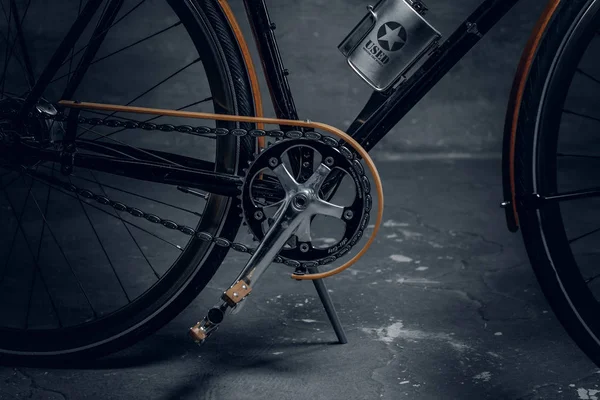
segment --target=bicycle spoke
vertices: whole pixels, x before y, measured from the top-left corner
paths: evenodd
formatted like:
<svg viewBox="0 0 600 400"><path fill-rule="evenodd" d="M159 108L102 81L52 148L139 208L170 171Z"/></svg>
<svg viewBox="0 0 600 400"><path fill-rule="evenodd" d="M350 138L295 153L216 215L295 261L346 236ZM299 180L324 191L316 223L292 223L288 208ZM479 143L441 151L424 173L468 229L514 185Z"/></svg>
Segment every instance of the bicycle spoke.
<svg viewBox="0 0 600 400"><path fill-rule="evenodd" d="M536 208L547 204L566 201L575 200L579 199L586 198L600 197L600 188L591 188L574 191L566 192L544 196L539 197L533 200L533 204Z"/></svg>
<svg viewBox="0 0 600 400"><path fill-rule="evenodd" d="M19 18L15 0L11 0L11 6L16 27L16 33L15 44L18 39L22 55L25 66L25 70L28 84L31 89L35 83L35 78L32 65L31 60L27 46L25 41L24 34L22 28L23 23L25 19L30 6L31 0L28 1L27 5L22 18Z"/></svg>
<svg viewBox="0 0 600 400"><path fill-rule="evenodd" d="M7 14L6 10L4 6L4 4L1 0L0 3L0 8L2 9L5 19L7 22L7 24L11 24L9 22L10 20L8 16L9 14L10 16L10 12L8 13Z"/></svg>
<svg viewBox="0 0 600 400"><path fill-rule="evenodd" d="M139 40L131 44L121 48L95 60L90 62L89 66L93 65L110 57L128 49L137 45L156 36L169 30L177 26L181 25L181 21L176 23L153 34L145 38ZM62 75L51 81L52 84L62 79L69 77L72 74L70 70L69 73Z"/></svg>
<svg viewBox="0 0 600 400"><path fill-rule="evenodd" d="M194 102L182 107L176 109L176 111L180 111L205 102L213 100L212 96L201 100ZM147 123L165 116L162 115L158 115L142 121L142 123ZM109 134L105 135L105 138L127 130L127 128L123 128ZM100 113L106 116L107 118L113 116L114 112L113 114ZM216 136L202 136L207 138L216 139ZM116 118L128 119L124 117L118 116L113 117ZM140 122L133 119L130 119L131 121Z"/></svg>
<svg viewBox="0 0 600 400"><path fill-rule="evenodd" d="M207 233L216 229L232 214L223 190L232 192L242 183L238 176L215 171L215 158L228 171L239 163L236 146L215 134L213 121L205 123L212 128L197 127L190 117L184 127L171 131L173 117L107 111L103 113L83 110L82 115L93 120L88 124L78 123L67 133L68 120L63 115L64 108L55 103L74 81L71 99L84 94L128 105L165 102L163 92L199 73L208 83L195 99L174 100L169 108L185 103L176 110L205 110L213 106L230 110L242 93L231 85L231 75L222 75L227 61L217 51L221 46L210 25L204 28L205 10L179 6L169 0L163 4L141 0L72 0L69 4L37 3L30 0L0 0L5 10L0 11L0 55L0 100L16 110L15 121L30 122L37 110L45 116L35 121L35 131L15 125L18 135L35 137L16 149L24 157L0 159L0 187L15 207L1 200L6 217L1 255L12 253L6 267L0 258L0 289L11 306L0 317L0 334L9 338L8 348L30 354L54 353L58 356L102 346L137 324L145 324L149 318L137 306L141 301L152 314L184 289L189 282L177 280L177 269L190 274L215 251L203 235L195 235L199 222ZM131 54L147 72L122 81L122 86L103 85ZM61 175L60 147L73 139L74 130L78 154L73 161L77 174ZM220 193L215 214L202 214L212 188ZM177 53L148 45L173 37L177 40ZM190 143L204 144L201 154L188 153ZM57 117L43 107L47 100L60 112ZM92 57L90 53L107 32L106 40ZM140 127L128 122L146 123L157 120L163 122ZM71 330L81 339L69 344ZM93 123L114 117L115 124ZM38 47L45 34L49 48ZM189 223L174 228L171 219ZM166 63L156 64L157 57L167 58ZM116 134L125 126L134 131ZM116 37L122 32L134 34L129 37ZM193 136L216 140L208 143ZM139 209L154 213L140 216ZM59 33L52 26L60 22ZM207 64L206 71L201 67L203 59ZM7 248L14 233L14 244ZM5 17L10 22L4 30ZM216 87L213 77L220 77ZM116 13L117 4L124 4Z"/></svg>
<svg viewBox="0 0 600 400"><path fill-rule="evenodd" d="M158 200L145 196L135 193L119 188L107 184L103 184L98 181L96 182L104 187L134 196L147 200L160 204L189 213L198 217L202 217L202 214L188 209L171 204ZM92 183L94 183L93 181L87 178L73 174L72 177ZM49 168L48 166L44 168Z"/></svg>
<svg viewBox="0 0 600 400"><path fill-rule="evenodd" d="M105 256L108 261L113 272L129 304L131 300L125 289L121 280L117 273L115 268L105 248L95 227L92 222L90 217L81 200L80 196L77 193L76 196L83 211L98 241ZM70 177L68 181L72 184Z"/></svg>
<svg viewBox="0 0 600 400"><path fill-rule="evenodd" d="M114 210L114 212L118 218L121 222L123 226L127 231L133 241L152 271L159 280L160 276L156 271L152 265L143 251L137 240L136 240L128 226L125 224L120 212L118 210ZM100 188L104 195L108 197L103 185L99 182L94 173L91 170L90 173Z"/></svg>
<svg viewBox="0 0 600 400"><path fill-rule="evenodd" d="M199 57L182 67L153 86L145 91L138 95L130 101L125 104L126 107L130 105L166 82L193 65L201 61ZM114 111L116 112L111 113L107 118L114 115L119 111Z"/></svg>
<svg viewBox="0 0 600 400"><path fill-rule="evenodd" d="M0 175L0 181L5 177L15 172L14 170L10 170Z"/></svg>
<svg viewBox="0 0 600 400"><path fill-rule="evenodd" d="M10 56L5 55L5 63L6 63L10 60L8 59L14 55L14 59L18 62L22 69L22 70L26 70L26 68L23 62L18 55L14 54L12 50L13 50L16 44L16 40L14 40L12 44L11 44L9 39L5 36L3 32L0 32L0 38L5 42L7 47L6 50L10 50ZM3 82L5 78L5 74L4 73L1 79L0 77L0 82ZM1 96L6 97L5 95L6 91L0 93Z"/></svg>
<svg viewBox="0 0 600 400"><path fill-rule="evenodd" d="M86 155L82 154L81 158L87 158L89 152L97 153L89 157L105 156L107 155L117 163L124 162L145 162L155 164L163 164L164 167L169 167L178 168L183 167L187 169L198 170L209 173L215 170L215 163L208 161L179 154L144 148L135 148L139 154L132 155L132 151L127 147L119 144L104 142L97 142L85 139L79 139L77 142L77 148L86 151ZM156 163L155 156L162 157L173 165L163 163ZM155 155L150 157L144 156L144 152L148 152ZM123 156L130 159L124 161L123 157L114 157L117 156ZM175 167L178 163L181 167Z"/></svg>
<svg viewBox="0 0 600 400"><path fill-rule="evenodd" d="M49 185L47 191L45 207L44 212L42 215L43 219L39 237L38 241L38 245L37 254L35 260L37 262L39 262L41 252L43 236L44 236L46 224L45 216L47 215L50 201L50 195L51 193ZM32 276L27 305L27 312L25 318L25 329L28 329L29 316L31 309L31 305L33 297L36 278L36 270L34 269ZM54 174L54 169L55 165L53 162L52 169L52 177Z"/></svg>
<svg viewBox="0 0 600 400"><path fill-rule="evenodd" d="M36 270L34 267L31 280L30 287L26 309L26 314L24 320L24 329L28 329L29 325L29 318L31 307L32 300L34 291L34 287L36 279L37 273L36 275Z"/></svg>
<svg viewBox="0 0 600 400"><path fill-rule="evenodd" d="M561 153L557 153L557 157L568 157L579 158L583 158L600 159L600 156L587 155L581 154L575 154Z"/></svg>
<svg viewBox="0 0 600 400"><path fill-rule="evenodd" d="M130 154L120 150L112 146L100 144L96 144L94 141L94 147L91 151L102 154L110 153L110 155L119 155L127 158L131 160L141 161L139 157L135 157ZM81 139L78 143L78 148L88 150L90 146L86 143L81 143L86 139Z"/></svg>
<svg viewBox="0 0 600 400"><path fill-rule="evenodd" d="M5 81L10 55L9 49L12 49L12 46L9 45L10 41L12 11L12 9L7 13L5 9L4 5L0 0L0 5L2 8L4 14L7 21L7 37L6 35L7 46L5 50L5 57L2 76L0 84L1 88L0 89L0 93L4 94L5 88ZM11 5L12 8L12 2Z"/></svg>
<svg viewBox="0 0 600 400"><path fill-rule="evenodd" d="M214 100L213 99L212 95L201 100L199 100L184 106L176 109L178 111L184 110L199 104ZM152 118L149 120L154 120L160 118L165 116L160 115ZM146 121L144 122L148 122L150 121Z"/></svg>
<svg viewBox="0 0 600 400"><path fill-rule="evenodd" d="M182 24L182 22L178 21L168 27L158 31L146 37L128 45L121 48L108 54L93 61L91 65L104 60L110 57L135 46L157 36L174 28Z"/></svg>
<svg viewBox="0 0 600 400"><path fill-rule="evenodd" d="M0 189L5 189L13 183L17 181L22 175L22 173L15 177L10 181L6 184L3 185Z"/></svg>
<svg viewBox="0 0 600 400"><path fill-rule="evenodd" d="M16 240L19 230L21 226L21 221L25 211L27 201L29 198L34 181L32 180L28 190L27 196L23 202L23 206L19 215L17 217L16 210L10 200L10 198L4 187L2 190L10 205L12 213L16 217L17 225L14 232L12 236L9 252L6 257L4 265L2 271L2 275L0 278L0 284L2 283L6 275L8 269L8 265L14 249ZM26 235L23 232L24 239L27 243Z"/></svg>
<svg viewBox="0 0 600 400"><path fill-rule="evenodd" d="M570 244L585 237L589 236L595 233L600 232L600 228L598 228L591 231L577 237L572 239L569 239L568 242Z"/></svg>
<svg viewBox="0 0 600 400"><path fill-rule="evenodd" d="M71 49L71 57L68 59L69 63L69 70L68 75L70 76L72 72L73 61L74 55L74 49L75 45L73 45L73 46ZM78 11L78 18L81 13L82 1L82 0L79 0ZM55 121L53 119L52 123L53 125ZM55 81L51 81L50 84L54 82ZM66 62L63 62L63 66L64 64Z"/></svg>
<svg viewBox="0 0 600 400"><path fill-rule="evenodd" d="M145 229L138 225L126 220L122 220L127 224L136 228L167 244L179 250L179 251L183 251L182 247L163 238ZM50 187L66 196L77 200L76 196L66 191L61 188L56 187L50 184L42 179L29 175L31 177L37 181L42 182ZM114 216L105 210L99 207L89 203L83 202L82 204L86 205L114 218Z"/></svg>
<svg viewBox="0 0 600 400"><path fill-rule="evenodd" d="M93 37L88 41L88 47L80 59L78 65L68 81L66 87L63 92L62 97L68 99L73 97L77 89L81 83L92 62L103 43L106 37L108 30L115 19L125 0L108 0L95 28L93 33ZM98 33L99 30L104 30L105 33ZM53 77L49 77L51 82Z"/></svg>
<svg viewBox="0 0 600 400"><path fill-rule="evenodd" d="M53 79L65 58L67 57L72 48L96 13L103 0L88 0L85 6L76 20L70 28L67 34L56 49L41 73L37 81L32 89L28 93L16 116L22 119L26 118L46 90L50 81Z"/></svg>
<svg viewBox="0 0 600 400"><path fill-rule="evenodd" d="M600 274L598 274L590 278L586 279L585 278L585 283L588 284L590 283L597 278L600 277Z"/></svg>
<svg viewBox="0 0 600 400"><path fill-rule="evenodd" d="M27 241L25 232L21 224L21 221L18 221L18 228L23 236L28 250L30 254L34 260L34 266L36 270L40 273L40 278L43 278L40 270L39 263L35 259L33 252L30 246L28 241ZM54 312L57 317L58 321L59 327L63 327L58 311L47 286L44 280L43 281L51 303ZM5 189L3 192L9 203L12 209L15 209ZM32 184L33 186L33 179Z"/></svg>
<svg viewBox="0 0 600 400"><path fill-rule="evenodd" d="M32 193L32 198L39 212L43 219L44 223L47 227L49 232L52 237L71 272L75 278L80 289L91 309L94 315L94 318L98 316L91 302L71 264L68 260L67 256L55 235L52 228L48 222L45 216L42 212L41 208L34 195Z"/></svg>
<svg viewBox="0 0 600 400"><path fill-rule="evenodd" d="M600 118L595 117L584 114L578 113L567 109L563 109L563 111L564 113L574 115L583 118L595 121L600 122Z"/></svg>
<svg viewBox="0 0 600 400"><path fill-rule="evenodd" d="M143 4L146 0L141 0L140 2L118 19L111 25L104 30L98 33L98 35L101 35L105 33L109 30L116 25L130 14L136 9ZM70 58L64 61L62 65L66 64L67 62L71 62L73 58L79 54L83 51L88 47L88 43L86 45L74 52Z"/></svg>
<svg viewBox="0 0 600 400"><path fill-rule="evenodd" d="M586 77L594 82L598 84L600 84L600 80L599 80L591 75L587 73L580 68L577 68L576 72L577 72Z"/></svg>
<svg viewBox="0 0 600 400"><path fill-rule="evenodd" d="M111 135L104 135L91 129L82 126L81 128L91 133L93 133L99 136L99 138L104 138L120 144L124 146L128 147L140 152L148 155L157 159L171 164L176 166L183 167L183 166L164 158L157 155L141 149L128 144L113 138L109 137ZM90 141L94 141L98 139L94 139Z"/></svg>

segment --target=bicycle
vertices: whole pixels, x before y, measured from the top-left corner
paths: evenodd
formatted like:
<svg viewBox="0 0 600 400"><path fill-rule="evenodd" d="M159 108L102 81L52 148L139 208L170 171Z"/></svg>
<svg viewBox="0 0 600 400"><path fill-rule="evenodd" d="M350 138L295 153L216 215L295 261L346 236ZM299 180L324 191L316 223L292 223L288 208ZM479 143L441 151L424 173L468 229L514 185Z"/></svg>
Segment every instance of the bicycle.
<svg viewBox="0 0 600 400"><path fill-rule="evenodd" d="M230 249L251 255L249 261L212 310L189 331L198 343L212 335L228 313L238 312L258 279L272 261L294 267L293 279L313 280L341 342L346 339L321 279L341 272L359 259L376 235L383 211L383 187L368 152L519 0L485 0L446 41L425 19L427 8L420 0L380 0L338 46L353 70L375 90L346 133L329 126L298 118L265 0L244 0L277 118L264 118L256 71L245 39L226 0L143 0L124 8L124 0L74 0L68 31L49 55L45 48L33 50L26 37L43 34L25 25L32 1L7 0L1 2L4 19L1 27L4 59L0 88L0 187L3 193L0 301L11 306L0 308L0 359L9 362L52 362L102 356L132 344L160 328L186 307L209 282ZM558 159L593 161L594 154L574 154L557 150L563 112L587 121L599 118L563 107L575 75L599 85L600 81L580 66L600 27L600 0L550 0L534 29L518 67L506 117L503 158L505 209L509 231L521 229L533 269L553 310L578 346L600 366L600 325L592 316L599 306L589 286L596 276L585 278L570 244L598 230L570 239L561 214L563 201L600 196L600 188L559 191ZM174 74L164 72L164 63L151 62L161 80L123 105L110 104L115 95L84 91L86 79L101 80L93 65L135 49L159 35L173 35L171 45L189 44L193 50ZM206 78L195 89L207 89L211 94L185 106L175 105L176 93L158 93L164 83L201 65ZM323 215L342 224L339 240L322 247L312 242L312 224ZM377 219L365 247L349 261L324 273L318 270L350 253L363 236L375 207ZM135 12L146 18L150 9L165 25L146 34L127 29ZM258 243L256 249L234 240L243 220ZM111 50L109 33L132 34L132 44ZM131 61L118 67L135 69L129 84L151 75ZM353 200L340 206L333 200L349 181ZM68 13L50 12L55 5L41 5L41 12L50 21L68 17ZM164 117L192 119L193 125L152 122ZM85 243L90 258L74 261L77 243ZM76 211L87 225L72 236ZM133 102L147 101L159 99L163 107L133 106ZM188 110L212 103L213 114ZM50 58L41 71L36 70L36 58ZM215 120L215 126L196 126L198 119ZM174 153L165 148L173 143L165 137L181 142ZM198 159L198 152L214 154L214 160ZM108 243L120 249L117 255L108 250ZM145 269L134 271L131 260ZM85 97L99 102L74 102ZM130 90L103 85L129 94ZM147 45L148 58L154 47Z"/></svg>

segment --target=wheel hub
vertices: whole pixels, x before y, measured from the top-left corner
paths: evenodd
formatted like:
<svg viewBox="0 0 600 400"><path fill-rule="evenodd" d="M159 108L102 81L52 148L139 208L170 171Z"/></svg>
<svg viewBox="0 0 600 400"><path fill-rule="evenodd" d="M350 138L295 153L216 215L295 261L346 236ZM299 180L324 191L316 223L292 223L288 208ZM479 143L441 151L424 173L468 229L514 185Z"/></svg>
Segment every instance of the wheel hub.
<svg viewBox="0 0 600 400"><path fill-rule="evenodd" d="M5 164L22 164L24 161L16 157L19 153L17 146L23 141L40 146L47 147L62 139L64 135L64 129L62 123L57 121L52 120L58 113L55 107L44 99L40 99L33 112L25 120L19 120L16 116L21 107L25 99L14 98L6 98L0 101L0 163ZM35 163L37 160L28 160L26 164Z"/></svg>

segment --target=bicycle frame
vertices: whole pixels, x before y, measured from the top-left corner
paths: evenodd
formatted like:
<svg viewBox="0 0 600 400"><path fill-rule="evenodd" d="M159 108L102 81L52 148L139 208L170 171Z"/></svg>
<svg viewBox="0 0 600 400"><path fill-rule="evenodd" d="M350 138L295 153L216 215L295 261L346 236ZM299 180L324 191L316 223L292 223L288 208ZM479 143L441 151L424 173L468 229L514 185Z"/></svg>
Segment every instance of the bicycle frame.
<svg viewBox="0 0 600 400"><path fill-rule="evenodd" d="M367 151L373 148L419 101L519 0L485 0L438 49L416 73L407 81L394 90L386 93L374 92L365 106L348 129L347 133L357 140ZM287 73L283 66L265 0L244 0L249 20L257 45L264 69L273 104L278 118L287 119L298 119L291 91L286 77Z"/></svg>
<svg viewBox="0 0 600 400"><path fill-rule="evenodd" d="M374 147L482 37L520 0L485 0L423 64L409 79L396 88L383 92L374 92L346 132L368 151ZM276 26L271 22L265 0L244 0L246 11L260 57L277 119L298 120L297 112L274 32ZM68 54L69 50L89 23L103 0L89 0L26 99L19 113L21 117L27 115ZM245 58L250 75L251 86L255 97L257 116L262 116L262 106L258 90L257 79L247 46L226 0L218 0L233 28ZM103 29L110 24L123 4L123 0L109 0L102 18L83 57L92 60L103 39ZM186 171L170 168L172 179L180 178L182 183L198 182L206 178L208 184L213 190L223 184L235 182L239 186L239 181L227 176L218 177L213 173L212 179L208 171ZM528 72L526 68L522 68L522 58L507 115L507 128L511 128L510 132L505 132L505 142L508 133L510 142L514 145L514 120L517 116L520 104L519 89ZM109 171L114 160L109 162L84 156L78 165ZM513 213L507 212L508 228L512 230L517 227L517 217L514 205L514 181L507 184L513 201ZM561 0L551 0L541 20L547 23ZM523 57L531 60L539 42L539 36L537 42L530 40ZM77 86L78 80L66 88L64 98L69 99ZM141 174L139 165L132 165L128 171L135 175ZM74 141L74 132L67 132L66 140ZM505 164L512 168L512 151ZM161 171L166 166L154 165L155 171ZM541 31L546 26L538 22L537 31ZM75 79L83 75L79 69L74 74ZM289 126L282 126L282 131L294 128ZM120 164L122 170L131 162ZM514 180L513 173L504 175ZM194 179L184 178L186 174L191 175ZM231 195L227 190L219 194ZM39 155L41 151L29 149ZM332 179L329 186L336 186ZM507 181L505 177L505 199Z"/></svg>
<svg viewBox="0 0 600 400"><path fill-rule="evenodd" d="M346 131L369 152L446 74L492 27L496 25L519 0L485 0L453 33L419 69L414 75L396 89L384 93L374 91L364 107ZM272 102L278 118L298 119L291 91L286 77L287 73L283 65L273 30L274 26L270 20L265 0L244 0L248 17L261 59ZM561 0L550 0L536 26L523 54L515 79L509 102L504 133L503 176L504 197L506 202L513 206L505 208L507 225L510 231L516 231L518 227L518 217L516 207L514 177L514 147L516 132L516 123L524 86L532 60L540 40L541 35Z"/></svg>

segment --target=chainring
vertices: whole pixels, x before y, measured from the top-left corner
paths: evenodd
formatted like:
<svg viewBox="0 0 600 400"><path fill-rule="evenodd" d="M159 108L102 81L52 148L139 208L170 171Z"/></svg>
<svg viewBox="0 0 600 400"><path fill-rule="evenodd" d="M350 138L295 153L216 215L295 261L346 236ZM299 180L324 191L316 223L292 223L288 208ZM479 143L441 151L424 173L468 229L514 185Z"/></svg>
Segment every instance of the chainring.
<svg viewBox="0 0 600 400"><path fill-rule="evenodd" d="M342 220L346 225L341 240L326 247L315 247L311 240L306 240L307 235L296 233L280 252L277 261L293 266L304 266L329 264L349 251L362 236L369 220L372 203L370 192L370 183L360 162L353 153L340 146L337 140L324 136L317 138L286 139L276 142L258 154L247 170L242 190L241 201L244 219L255 239L261 242L273 221L267 217L267 208L277 206L287 195L276 177L264 174L281 163L286 152L296 147L308 147L320 154L324 163L334 171L338 169L351 177L356 191L356 195L351 205L344 208ZM259 190L270 198L271 204L266 204L255 197ZM318 194L323 200L323 192Z"/></svg>

